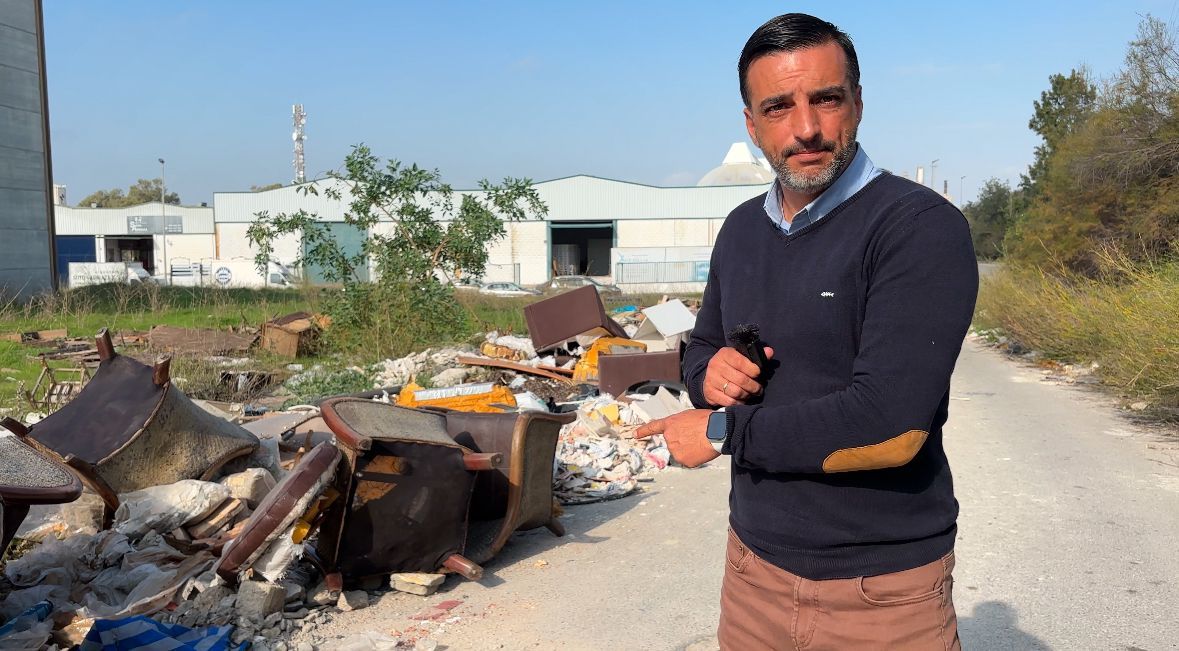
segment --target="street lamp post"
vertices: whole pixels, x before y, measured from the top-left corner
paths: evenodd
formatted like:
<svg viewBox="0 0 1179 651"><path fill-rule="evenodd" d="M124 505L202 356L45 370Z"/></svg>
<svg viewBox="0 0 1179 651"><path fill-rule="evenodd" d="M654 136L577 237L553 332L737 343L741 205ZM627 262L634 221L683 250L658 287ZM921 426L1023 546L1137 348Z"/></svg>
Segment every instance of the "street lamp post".
<svg viewBox="0 0 1179 651"><path fill-rule="evenodd" d="M165 279L165 284L170 285L170 275L168 271L167 254L167 238L166 215L166 205L165 160L162 158L158 158L161 168L161 189L160 193L161 211L161 227L163 231L163 236L162 240L163 244L163 275Z"/></svg>
<svg viewBox="0 0 1179 651"><path fill-rule="evenodd" d="M933 159L931 163L930 184L930 188L936 189L935 180L937 163L941 160L939 159Z"/></svg>
<svg viewBox="0 0 1179 651"><path fill-rule="evenodd" d="M967 177L963 174L960 178L960 184L959 205L963 206L965 202L964 195L964 179Z"/></svg>

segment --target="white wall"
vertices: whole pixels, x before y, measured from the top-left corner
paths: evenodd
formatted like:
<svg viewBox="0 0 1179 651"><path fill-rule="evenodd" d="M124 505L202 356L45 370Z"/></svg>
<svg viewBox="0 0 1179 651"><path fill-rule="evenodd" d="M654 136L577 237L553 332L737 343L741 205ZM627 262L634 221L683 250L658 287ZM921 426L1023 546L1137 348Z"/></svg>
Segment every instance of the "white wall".
<svg viewBox="0 0 1179 651"><path fill-rule="evenodd" d="M216 226L216 247L218 259L229 260L242 258L252 260L258 252L250 243L246 235L250 223L233 223L219 222ZM279 237L274 241L272 258L277 262L286 265L292 265L301 253L301 237L296 234L288 234Z"/></svg>
<svg viewBox="0 0 1179 651"><path fill-rule="evenodd" d="M170 235L162 236L166 241L166 252L169 266L174 265L177 258L186 259L190 262L198 263L204 260L209 260L215 258L215 243L213 234L193 234L189 235Z"/></svg>
<svg viewBox="0 0 1179 651"><path fill-rule="evenodd" d="M712 246L723 219L660 219L656 220L624 220L616 223L617 246L622 248L643 247Z"/></svg>
<svg viewBox="0 0 1179 651"><path fill-rule="evenodd" d="M547 244L548 230L547 222L536 220L505 223L506 236L489 246L489 264L506 266L520 264L520 283L526 285L544 283L548 278L548 248ZM511 278L493 278L489 275L484 276L489 280L511 280Z"/></svg>

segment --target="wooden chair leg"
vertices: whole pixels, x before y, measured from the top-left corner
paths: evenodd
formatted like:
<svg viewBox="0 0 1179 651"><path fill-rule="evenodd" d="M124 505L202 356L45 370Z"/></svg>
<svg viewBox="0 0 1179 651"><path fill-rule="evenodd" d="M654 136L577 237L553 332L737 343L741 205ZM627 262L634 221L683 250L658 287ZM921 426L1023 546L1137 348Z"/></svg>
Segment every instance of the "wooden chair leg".
<svg viewBox="0 0 1179 651"><path fill-rule="evenodd" d="M558 520L554 519L547 522L545 526L551 533L557 537L563 537L566 535L566 531L563 525Z"/></svg>

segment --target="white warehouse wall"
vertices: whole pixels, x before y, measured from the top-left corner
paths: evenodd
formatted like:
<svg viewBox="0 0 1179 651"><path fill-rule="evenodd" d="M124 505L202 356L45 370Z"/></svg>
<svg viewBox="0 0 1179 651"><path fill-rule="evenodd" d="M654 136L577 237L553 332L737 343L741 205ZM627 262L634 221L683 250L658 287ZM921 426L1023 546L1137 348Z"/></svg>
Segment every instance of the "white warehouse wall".
<svg viewBox="0 0 1179 651"><path fill-rule="evenodd" d="M216 242L217 258L222 260L243 259L253 260L257 253L255 247L251 246L246 234L250 223L233 223L217 222L216 227ZM286 265L292 265L301 253L301 237L296 234L289 234L278 237L274 242L272 259L277 262Z"/></svg>
<svg viewBox="0 0 1179 651"><path fill-rule="evenodd" d="M188 234L186 235L176 235L156 236L166 240L165 244L169 267L177 263L177 259L186 260L191 263L196 263L213 259L215 255L215 239L213 234Z"/></svg>

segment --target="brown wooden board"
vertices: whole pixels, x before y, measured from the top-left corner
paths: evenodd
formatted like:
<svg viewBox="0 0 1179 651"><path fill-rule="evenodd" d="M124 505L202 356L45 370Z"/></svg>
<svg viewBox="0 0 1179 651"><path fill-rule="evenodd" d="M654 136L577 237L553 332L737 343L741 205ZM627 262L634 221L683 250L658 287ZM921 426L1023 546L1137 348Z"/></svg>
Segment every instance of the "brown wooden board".
<svg viewBox="0 0 1179 651"><path fill-rule="evenodd" d="M244 335L222 330L206 329L189 329L165 325L152 327L149 337L151 347L158 350L191 355L219 355L242 354L247 353L257 339L256 335Z"/></svg>
<svg viewBox="0 0 1179 651"><path fill-rule="evenodd" d="M467 365L500 368L543 377L567 383L572 383L571 377L555 372L546 370L507 360L468 356L460 356L456 358L459 363Z"/></svg>

